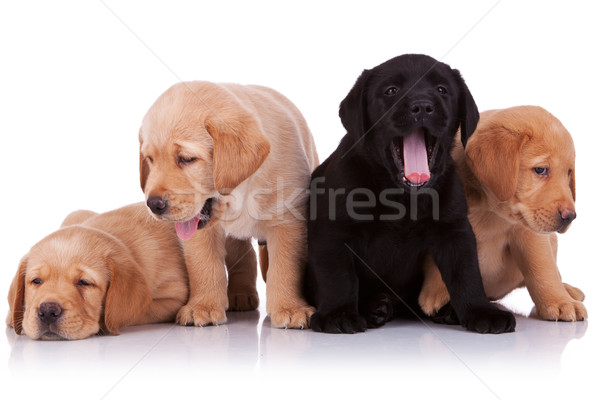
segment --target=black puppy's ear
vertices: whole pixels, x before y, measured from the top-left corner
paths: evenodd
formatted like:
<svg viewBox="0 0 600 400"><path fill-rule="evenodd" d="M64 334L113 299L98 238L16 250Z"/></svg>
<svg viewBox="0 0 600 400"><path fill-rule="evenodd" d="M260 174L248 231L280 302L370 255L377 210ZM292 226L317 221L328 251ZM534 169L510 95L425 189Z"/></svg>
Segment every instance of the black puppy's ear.
<svg viewBox="0 0 600 400"><path fill-rule="evenodd" d="M461 89L459 100L459 115L461 127L461 139L463 146L466 146L467 141L474 132L477 126L479 119L479 114L477 106L463 78L458 70L453 70L458 84Z"/></svg>
<svg viewBox="0 0 600 400"><path fill-rule="evenodd" d="M355 83L353 87L345 98L340 104L339 115L343 125L348 133L353 133L360 136L365 132L365 121L364 114L366 111L364 106L363 108L363 93L365 90L366 83L370 70L364 70Z"/></svg>

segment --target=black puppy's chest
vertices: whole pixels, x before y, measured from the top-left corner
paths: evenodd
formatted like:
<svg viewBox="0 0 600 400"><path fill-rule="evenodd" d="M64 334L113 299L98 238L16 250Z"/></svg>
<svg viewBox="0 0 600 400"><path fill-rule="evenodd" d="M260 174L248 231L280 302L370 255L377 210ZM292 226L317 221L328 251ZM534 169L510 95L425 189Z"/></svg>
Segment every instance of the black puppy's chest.
<svg viewBox="0 0 600 400"><path fill-rule="evenodd" d="M460 203L448 202L449 195L444 188L415 190L395 187L386 182L386 185L377 186L373 185L368 189L373 193L376 200L370 203L366 201L367 197L360 194L349 197L363 207L354 207L349 214L352 220L344 231L352 231L355 235L354 240L346 244L354 254L356 268L361 278L375 281L383 279L390 285L396 286L393 290L398 290L405 285L420 285L416 280L421 278L424 257L437 245L452 235L452 228L455 217L453 210L461 210ZM457 193L451 193L455 199ZM353 203L347 201L346 205Z"/></svg>
<svg viewBox="0 0 600 400"><path fill-rule="evenodd" d="M405 286L418 286L422 277L422 266L424 257L430 252L435 240L432 240L435 235L433 231L422 226L418 222L410 221L397 221L393 222L383 222L375 223L363 231L361 237L352 250L355 254L355 265L360 278L376 283L381 283L385 286L389 286L396 291L404 291Z"/></svg>

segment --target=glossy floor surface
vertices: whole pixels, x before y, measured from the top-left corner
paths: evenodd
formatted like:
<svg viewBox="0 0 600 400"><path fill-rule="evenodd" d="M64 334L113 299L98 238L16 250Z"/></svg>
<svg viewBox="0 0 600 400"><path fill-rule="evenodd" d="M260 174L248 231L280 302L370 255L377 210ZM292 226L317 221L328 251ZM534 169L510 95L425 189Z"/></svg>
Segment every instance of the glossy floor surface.
<svg viewBox="0 0 600 400"><path fill-rule="evenodd" d="M25 392L28 398L79 398L108 399L186 396L200 398L206 395L225 395L230 398L258 393L265 397L355 397L390 395L400 398L463 398L486 399L547 398L595 398L600 392L595 384L598 352L598 327L591 321L572 323L550 322L524 316L531 311L526 292L520 291L504 303L518 312L516 333L497 335L484 335L467 332L456 326L437 325L427 321L394 321L381 328L355 335L327 335L310 331L273 329L262 307L260 311L228 314L228 323L217 327L195 328L164 324L124 328L120 336L98 336L78 341L40 342L16 335L8 328L2 348L7 358L7 388L14 393Z"/></svg>

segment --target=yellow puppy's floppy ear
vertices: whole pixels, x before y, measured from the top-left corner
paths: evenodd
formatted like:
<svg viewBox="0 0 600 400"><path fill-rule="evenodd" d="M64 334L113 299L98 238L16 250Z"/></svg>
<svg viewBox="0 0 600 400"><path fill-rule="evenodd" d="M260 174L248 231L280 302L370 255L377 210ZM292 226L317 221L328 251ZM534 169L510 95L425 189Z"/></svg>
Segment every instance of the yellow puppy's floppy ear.
<svg viewBox="0 0 600 400"><path fill-rule="evenodd" d="M526 135L508 130L501 126L481 126L466 144L466 157L468 165L480 182L491 190L500 201L507 201L515 194L517 186L520 162L520 152L527 138Z"/></svg>
<svg viewBox="0 0 600 400"><path fill-rule="evenodd" d="M256 171L262 164L270 152L270 144L262 132L258 120L248 111L236 109L231 116L223 115L211 115L205 122L206 128L214 142L213 161L215 187L221 194L227 194Z"/></svg>
<svg viewBox="0 0 600 400"><path fill-rule="evenodd" d="M8 295L9 309L9 313L6 320L7 325L14 327L15 332L20 335L23 331L22 326L23 317L25 310L24 300L25 282L28 255L25 255L21 261L17 272L11 284Z"/></svg>
<svg viewBox="0 0 600 400"><path fill-rule="evenodd" d="M104 324L106 328L111 334L118 335L120 328L132 324L140 316L146 312L145 308L149 305L152 300L151 294L145 277L141 272L137 264L129 255L119 252L115 252L109 256L107 263L110 274L110 282L107 290L104 311Z"/></svg>

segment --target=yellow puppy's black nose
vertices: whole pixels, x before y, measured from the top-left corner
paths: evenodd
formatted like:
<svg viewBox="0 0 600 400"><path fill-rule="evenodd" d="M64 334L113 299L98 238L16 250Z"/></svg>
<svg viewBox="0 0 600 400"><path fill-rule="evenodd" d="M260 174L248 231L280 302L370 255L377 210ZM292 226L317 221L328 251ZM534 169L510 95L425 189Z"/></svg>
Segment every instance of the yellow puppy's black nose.
<svg viewBox="0 0 600 400"><path fill-rule="evenodd" d="M162 199L161 197L155 196L150 196L147 201L147 205L153 213L157 215L161 215L165 213L167 210L168 206L167 201Z"/></svg>
<svg viewBox="0 0 600 400"><path fill-rule="evenodd" d="M53 323L57 321L61 316L63 311L61 307L58 303L43 303L39 305L38 314L38 318L43 322L48 325Z"/></svg>
<svg viewBox="0 0 600 400"><path fill-rule="evenodd" d="M576 212L573 210L566 208L564 209L559 210L559 216L561 224L563 227L567 227L576 217Z"/></svg>

